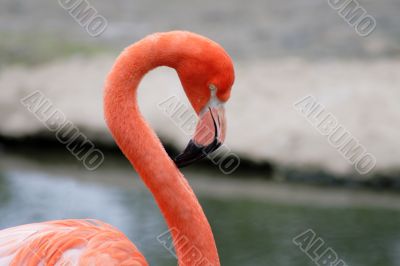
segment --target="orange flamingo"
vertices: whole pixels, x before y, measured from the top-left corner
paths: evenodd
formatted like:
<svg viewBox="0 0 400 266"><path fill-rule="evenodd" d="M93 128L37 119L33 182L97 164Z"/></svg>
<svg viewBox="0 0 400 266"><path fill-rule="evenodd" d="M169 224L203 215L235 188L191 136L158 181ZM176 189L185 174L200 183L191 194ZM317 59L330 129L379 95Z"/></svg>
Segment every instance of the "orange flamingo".
<svg viewBox="0 0 400 266"><path fill-rule="evenodd" d="M176 31L151 35L124 50L117 60L106 81L104 103L106 121L117 144L139 174L153 195L170 229L179 265L191 265L212 266L220 265L218 253L210 226L200 205L190 186L178 168L197 161L218 148L225 138L225 121L223 103L228 100L234 80L234 71L231 59L221 46L206 38L189 32ZM65 220L25 225L0 231L0 265L28 266L45 265L149 265L144 257L125 235L111 226L96 220ZM167 154L158 138L143 118L138 108L136 92L140 82L146 73L160 66L172 67L177 71L186 94L199 117L194 136L182 154L172 160Z"/></svg>

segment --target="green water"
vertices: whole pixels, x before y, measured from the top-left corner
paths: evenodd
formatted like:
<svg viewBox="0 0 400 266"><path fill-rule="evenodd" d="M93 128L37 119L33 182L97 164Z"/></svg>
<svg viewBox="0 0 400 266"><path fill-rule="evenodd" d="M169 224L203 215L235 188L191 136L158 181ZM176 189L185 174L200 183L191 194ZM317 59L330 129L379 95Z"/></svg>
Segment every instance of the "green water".
<svg viewBox="0 0 400 266"><path fill-rule="evenodd" d="M316 208L298 207L248 201L225 201L206 199L203 202L214 228L220 228L224 230L216 230L215 234L220 250L221 258L223 265L313 265L310 259L292 243L292 238L309 229L314 230L316 234L325 241L325 246L333 248L339 256L349 265L381 266L388 265L400 265L400 212L394 211L371 209L339 208Z"/></svg>
<svg viewBox="0 0 400 266"><path fill-rule="evenodd" d="M274 203L267 200L253 200L232 196L227 198L216 195L199 197L212 226L221 258L222 265L232 266L239 265L272 265L276 266L297 265L317 265L293 243L292 239L309 228L325 241L324 248L330 247L350 266L400 266L400 211L387 209L344 207L309 207L295 203ZM164 222L151 196L137 178L128 177L123 185L119 184L120 176L129 175L132 171L118 173L118 169L99 170L89 178L86 170L67 166L63 171L59 171L61 165L57 166L58 171L49 172L44 167L30 168L15 162L15 166L4 167L0 179L0 229L22 224L49 220L71 218L93 218L105 221L121 229L138 247L148 259L151 265L176 265L176 260L157 240L157 236L166 231ZM96 176L108 176L108 181L96 180Z"/></svg>

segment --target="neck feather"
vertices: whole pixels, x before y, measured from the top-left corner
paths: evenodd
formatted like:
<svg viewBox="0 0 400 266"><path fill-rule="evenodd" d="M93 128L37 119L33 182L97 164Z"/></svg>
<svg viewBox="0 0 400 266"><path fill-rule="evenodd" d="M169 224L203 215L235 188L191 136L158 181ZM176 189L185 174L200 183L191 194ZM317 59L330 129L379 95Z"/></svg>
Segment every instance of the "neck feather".
<svg viewBox="0 0 400 266"><path fill-rule="evenodd" d="M206 266L213 265L220 265L217 251L211 229L203 211L195 195L186 180L168 156L157 136L144 119L139 110L137 102L137 89L141 80L147 72L159 66L167 66L174 67L174 58L178 58L176 41L171 49L166 48L164 42L160 42L157 37L151 36L140 42L129 47L120 55L107 79L105 92L104 107L106 121L116 142L124 154L132 164L153 195L170 229L180 265L202 265Z"/></svg>

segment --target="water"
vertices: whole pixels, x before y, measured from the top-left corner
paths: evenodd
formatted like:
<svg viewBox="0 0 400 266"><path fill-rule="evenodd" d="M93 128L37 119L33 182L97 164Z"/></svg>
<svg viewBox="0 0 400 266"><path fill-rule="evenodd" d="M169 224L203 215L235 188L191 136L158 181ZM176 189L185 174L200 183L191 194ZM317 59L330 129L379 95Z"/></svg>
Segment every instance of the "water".
<svg viewBox="0 0 400 266"><path fill-rule="evenodd" d="M199 193L201 202L213 228L220 254L222 265L273 265L277 266L300 265L316 265L292 243L292 238L308 229L313 229L325 242L325 247L332 247L349 266L391 266L400 265L400 210L395 208L389 209L372 207L336 206L307 206L307 204L285 203L238 196L223 197L209 193ZM0 178L0 229L22 224L49 220L71 218L93 218L105 221L121 229L138 247L144 254L151 265L176 265L175 258L157 242L156 237L166 230L164 222L151 196L130 169L116 165L99 169L96 173L88 173L83 167L58 164L52 168L43 161L39 164L30 161L9 159L6 163L0 164L1 173ZM222 181L229 183L229 178ZM187 176L192 174L189 169Z"/></svg>

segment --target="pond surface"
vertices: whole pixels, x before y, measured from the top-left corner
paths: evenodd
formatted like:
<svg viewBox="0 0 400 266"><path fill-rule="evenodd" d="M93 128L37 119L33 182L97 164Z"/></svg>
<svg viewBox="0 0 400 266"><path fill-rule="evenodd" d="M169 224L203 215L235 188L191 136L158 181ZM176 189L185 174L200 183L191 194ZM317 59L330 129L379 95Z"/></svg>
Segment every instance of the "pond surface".
<svg viewBox="0 0 400 266"><path fill-rule="evenodd" d="M212 226L220 253L222 265L232 266L239 265L272 265L276 266L305 265L315 265L311 259L292 243L292 239L308 229L312 229L325 243L322 249L330 247L350 266L393 266L400 265L400 210L396 208L382 208L363 206L322 206L272 201L240 196L223 197L199 191L200 200ZM176 265L176 259L156 241L158 236L167 230L163 220L152 198L132 170L116 165L112 168L99 169L94 173L89 173L83 168L59 164L55 167L47 167L46 162L36 163L33 168L29 161L9 159L0 165L0 229L27 223L69 218L91 218L103 220L119 228L133 241L144 254L151 265ZM185 176L190 176L193 170L189 170ZM224 178L223 182L230 183L230 179ZM202 175L197 172L193 175Z"/></svg>

